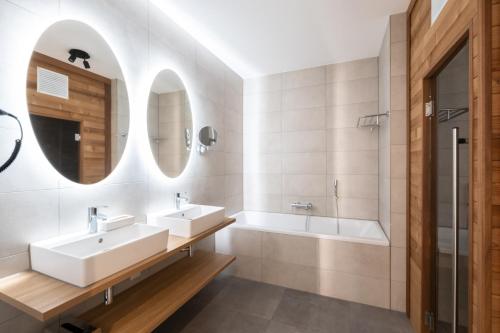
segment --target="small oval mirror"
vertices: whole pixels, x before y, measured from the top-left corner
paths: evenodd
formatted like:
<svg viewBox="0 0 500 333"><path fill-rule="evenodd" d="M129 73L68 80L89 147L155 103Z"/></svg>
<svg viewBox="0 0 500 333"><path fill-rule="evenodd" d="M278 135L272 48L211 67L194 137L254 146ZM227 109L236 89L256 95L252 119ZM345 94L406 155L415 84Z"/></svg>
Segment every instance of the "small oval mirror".
<svg viewBox="0 0 500 333"><path fill-rule="evenodd" d="M202 146L206 147L204 148L210 147L216 145L218 136L216 129L210 126L204 126L199 132L199 140Z"/></svg>
<svg viewBox="0 0 500 333"><path fill-rule="evenodd" d="M191 148L192 118L191 109L187 92L185 87L180 77L173 70L162 70L156 77L150 91L148 106L148 130L151 149L157 164L163 173L167 176L173 178L178 177L184 170L189 160Z"/></svg>

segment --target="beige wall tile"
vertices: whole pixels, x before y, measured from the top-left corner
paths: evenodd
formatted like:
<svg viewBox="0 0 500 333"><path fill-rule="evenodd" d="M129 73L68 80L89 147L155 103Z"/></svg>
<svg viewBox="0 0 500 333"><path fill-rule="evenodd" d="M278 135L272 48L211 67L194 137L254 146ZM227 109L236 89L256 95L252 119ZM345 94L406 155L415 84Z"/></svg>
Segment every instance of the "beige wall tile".
<svg viewBox="0 0 500 333"><path fill-rule="evenodd" d="M405 13L401 13L399 14L391 15L390 20L390 25L391 33L390 38L392 43L396 43L404 41L408 40L407 39L407 14Z"/></svg>
<svg viewBox="0 0 500 333"><path fill-rule="evenodd" d="M391 79L390 91L391 95L391 99L390 104L391 110L406 110L406 76L401 76L392 76Z"/></svg>
<svg viewBox="0 0 500 333"><path fill-rule="evenodd" d="M390 137L390 141L392 145L407 145L407 128L406 123L407 125L406 112L404 111L392 111L390 129L391 133ZM401 160L405 163L406 159Z"/></svg>
<svg viewBox="0 0 500 333"><path fill-rule="evenodd" d="M386 279L378 279L336 271L321 269L319 275L318 288L321 295L327 296L384 308L390 308L390 281Z"/></svg>
<svg viewBox="0 0 500 333"><path fill-rule="evenodd" d="M295 236L273 233L263 233L262 239L263 257L264 259L268 259L305 266L316 267L317 265L317 259L318 239L311 237Z"/></svg>
<svg viewBox="0 0 500 333"><path fill-rule="evenodd" d="M287 195L310 196L326 196L326 175L306 175L283 175L283 194Z"/></svg>
<svg viewBox="0 0 500 333"><path fill-rule="evenodd" d="M243 172L243 154L239 153L225 153L225 170L226 174L242 174Z"/></svg>
<svg viewBox="0 0 500 333"><path fill-rule="evenodd" d="M406 283L397 281L391 281L391 310L403 312L406 312Z"/></svg>
<svg viewBox="0 0 500 333"><path fill-rule="evenodd" d="M406 212L406 179L391 179L391 212L405 214Z"/></svg>
<svg viewBox="0 0 500 333"><path fill-rule="evenodd" d="M344 176L371 175L367 177L343 178L342 183L349 185L346 195L362 197L342 197L340 210L344 217L378 219L378 208L373 205L379 195L377 182L373 180L378 171L378 132L354 128L360 115L378 112L378 58L370 58L337 65L313 68L248 80L245 84L244 186L246 195L253 197L245 200L245 208L254 207L260 210L270 206L276 212L277 195L281 194L281 212L304 213L291 210L290 201L314 201L313 214L333 215L332 199L326 193L331 177L327 179L326 175ZM279 189L277 175L282 175L280 191L271 189ZM270 193L260 198L260 192L272 192L272 199ZM276 186L266 187L264 182L269 182ZM248 135L251 131L260 133L256 135ZM277 124L281 116L281 129ZM261 174L274 174L273 178ZM273 202L263 202L265 197ZM330 106L326 107L327 95ZM277 103L280 95L282 103Z"/></svg>
<svg viewBox="0 0 500 333"><path fill-rule="evenodd" d="M282 131L282 112L268 112L266 113L249 113L245 114L244 119L244 133L251 135L259 135L259 133L278 133Z"/></svg>
<svg viewBox="0 0 500 333"><path fill-rule="evenodd" d="M283 147L282 151L286 153L290 153L295 152L295 153L306 152L324 152L326 145L326 135L325 131L321 130L317 130L315 131L300 131L283 133L282 137L283 141Z"/></svg>
<svg viewBox="0 0 500 333"><path fill-rule="evenodd" d="M277 176L273 174L257 174L253 175L247 175L244 179L244 190L245 194L250 196L262 194L270 194L279 195L283 192L282 179L281 175Z"/></svg>
<svg viewBox="0 0 500 333"><path fill-rule="evenodd" d="M370 78L341 82L336 82L328 84L326 88L326 106L333 106L376 101L378 101L378 78L374 77Z"/></svg>
<svg viewBox="0 0 500 333"><path fill-rule="evenodd" d="M258 93L267 92L271 92L280 91L282 88L282 74L277 74L273 75L247 79L244 82L244 94L247 95Z"/></svg>
<svg viewBox="0 0 500 333"><path fill-rule="evenodd" d="M346 174L355 175L359 174L378 175L378 150L366 150L366 151L334 152L327 152L327 173L341 175Z"/></svg>
<svg viewBox="0 0 500 333"><path fill-rule="evenodd" d="M395 281L406 282L406 248L391 247L391 280Z"/></svg>
<svg viewBox="0 0 500 333"><path fill-rule="evenodd" d="M280 91L273 92L257 93L253 94L245 95L244 100L244 114L252 113L273 112L281 110L282 96L281 90Z"/></svg>
<svg viewBox="0 0 500 333"><path fill-rule="evenodd" d="M260 153L260 154L273 153L280 153L282 148L282 133L260 133L259 135L251 134L244 134L243 138L244 142L245 149L246 155L251 154L255 156Z"/></svg>
<svg viewBox="0 0 500 333"><path fill-rule="evenodd" d="M370 131L369 129L345 128L333 129L327 131L327 151L353 151L378 150L378 131L376 130Z"/></svg>
<svg viewBox="0 0 500 333"><path fill-rule="evenodd" d="M406 164L407 156L407 145L391 145L390 147L391 151L390 156L391 161L390 170L390 178L406 178L407 170L407 162Z"/></svg>
<svg viewBox="0 0 500 333"><path fill-rule="evenodd" d="M370 58L366 59L349 62L334 64L327 66L327 83L354 80L358 79L378 77L378 58Z"/></svg>
<svg viewBox="0 0 500 333"><path fill-rule="evenodd" d="M386 279L390 279L389 251L389 247L385 246L379 246L325 239L320 239L318 243L319 244L318 251L318 266L323 269L332 270L375 278Z"/></svg>
<svg viewBox="0 0 500 333"><path fill-rule="evenodd" d="M317 153L287 153L283 154L283 174L319 174L324 175L326 172L326 155L322 151Z"/></svg>
<svg viewBox="0 0 500 333"><path fill-rule="evenodd" d="M283 91L283 109L286 110L300 109L318 107L324 107L326 102L325 87L323 84L318 86L304 87Z"/></svg>
<svg viewBox="0 0 500 333"><path fill-rule="evenodd" d="M225 228L216 233L215 238L215 245L216 251L225 254L230 254L240 256L254 257L258 258L262 257L262 232L258 231L233 228Z"/></svg>
<svg viewBox="0 0 500 333"><path fill-rule="evenodd" d="M391 246L398 247L406 247L407 228L406 215L397 213L391 213L390 219L391 223Z"/></svg>
<svg viewBox="0 0 500 333"><path fill-rule="evenodd" d="M325 123L326 115L325 108L321 107L320 108L304 109L300 109L292 111L287 111L283 112L282 117L282 127L284 132L291 131L316 130L325 128Z"/></svg>
<svg viewBox="0 0 500 333"><path fill-rule="evenodd" d="M225 196L234 196L243 193L243 179L241 175L226 175L225 178Z"/></svg>
<svg viewBox="0 0 500 333"><path fill-rule="evenodd" d="M402 76L406 75L406 50L407 45L405 40L400 42L391 42L391 48L391 75L392 77L397 76Z"/></svg>
<svg viewBox="0 0 500 333"><path fill-rule="evenodd" d="M266 259L262 259L262 282L283 286L289 288L315 293L317 293L318 270L316 268Z"/></svg>
<svg viewBox="0 0 500 333"><path fill-rule="evenodd" d="M282 170L282 154L278 153L274 154L275 153L264 154L259 152L251 153L247 152L244 156L243 154L244 162L244 174L281 174Z"/></svg>
<svg viewBox="0 0 500 333"><path fill-rule="evenodd" d="M226 269L225 273L238 277L255 281L262 282L262 259L260 258L246 256L242 255L238 255L233 263Z"/></svg>
<svg viewBox="0 0 500 333"><path fill-rule="evenodd" d="M326 81L326 66L320 66L322 67L309 68L307 69L289 72L283 74L283 89L290 89L308 86L324 85Z"/></svg>
<svg viewBox="0 0 500 333"><path fill-rule="evenodd" d="M281 194L250 194L246 193L244 196L244 210L259 211L272 212L279 213L281 210Z"/></svg>
<svg viewBox="0 0 500 333"><path fill-rule="evenodd" d="M230 216L234 214L243 210L244 206L243 192L239 194L234 196L226 196L225 198L225 202L224 206L226 211L226 215Z"/></svg>

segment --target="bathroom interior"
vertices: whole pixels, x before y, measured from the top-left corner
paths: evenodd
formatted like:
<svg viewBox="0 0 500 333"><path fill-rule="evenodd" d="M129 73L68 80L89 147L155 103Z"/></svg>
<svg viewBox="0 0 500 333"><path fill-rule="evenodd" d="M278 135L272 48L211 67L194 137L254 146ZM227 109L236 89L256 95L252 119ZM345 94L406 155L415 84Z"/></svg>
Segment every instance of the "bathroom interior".
<svg viewBox="0 0 500 333"><path fill-rule="evenodd" d="M0 333L213 332L313 333L331 332L500 333L500 2L496 0L318 0L308 1L92 0L0 0L0 245Z"/></svg>

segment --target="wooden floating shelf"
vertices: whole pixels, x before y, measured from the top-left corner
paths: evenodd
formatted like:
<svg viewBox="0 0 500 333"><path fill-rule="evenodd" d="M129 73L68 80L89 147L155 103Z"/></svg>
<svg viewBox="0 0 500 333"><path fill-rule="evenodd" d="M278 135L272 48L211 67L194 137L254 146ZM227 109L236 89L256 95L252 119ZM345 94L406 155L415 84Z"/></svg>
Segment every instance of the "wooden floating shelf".
<svg viewBox="0 0 500 333"><path fill-rule="evenodd" d="M226 218L222 223L192 238L184 238L171 235L168 241L167 250L159 253L95 283L85 288L81 288L31 270L18 273L0 279L0 300L5 302L41 321L50 319L102 292L106 289L128 279L134 275L167 259L178 253L183 249L209 236L235 222L235 218Z"/></svg>
<svg viewBox="0 0 500 333"><path fill-rule="evenodd" d="M84 314L79 318L99 329L104 333L142 333L151 332L169 317L219 274L223 270L235 260L233 256L201 251L197 251L193 257L186 257L139 283L115 297L113 304L107 306L102 304Z"/></svg>

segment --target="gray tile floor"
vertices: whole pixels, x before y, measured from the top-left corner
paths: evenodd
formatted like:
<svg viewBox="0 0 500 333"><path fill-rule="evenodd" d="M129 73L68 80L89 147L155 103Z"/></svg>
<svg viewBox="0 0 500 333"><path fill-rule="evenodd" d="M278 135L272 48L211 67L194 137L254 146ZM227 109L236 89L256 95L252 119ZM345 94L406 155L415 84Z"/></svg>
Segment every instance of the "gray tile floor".
<svg viewBox="0 0 500 333"><path fill-rule="evenodd" d="M180 309L157 329L155 333L301 333L323 333L327 332L340 333L361 333L365 332L374 333L409 333L413 332L405 315L400 313L369 306L344 301L280 287L227 276L222 276L217 278Z"/></svg>

